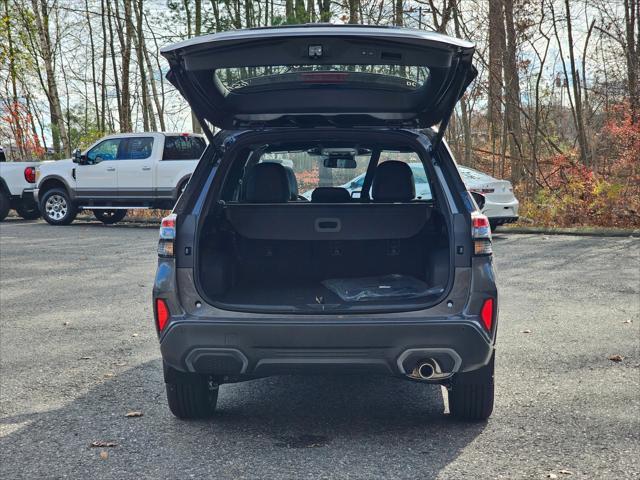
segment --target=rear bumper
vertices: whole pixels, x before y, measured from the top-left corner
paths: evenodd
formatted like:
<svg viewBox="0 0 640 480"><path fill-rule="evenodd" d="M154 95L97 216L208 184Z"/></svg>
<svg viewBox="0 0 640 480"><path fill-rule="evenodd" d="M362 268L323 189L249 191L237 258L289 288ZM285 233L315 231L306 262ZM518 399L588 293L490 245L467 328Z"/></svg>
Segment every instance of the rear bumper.
<svg viewBox="0 0 640 480"><path fill-rule="evenodd" d="M227 323L199 319L177 321L170 325L161 338L161 350L164 361L178 371L218 375L236 375L259 376L300 373L364 373L394 375L406 375L422 360L429 358L435 359L445 374L474 370L488 363L494 348L492 340L475 320L457 320L445 319L406 323L400 322L359 324L347 323L290 324L286 322Z"/></svg>
<svg viewBox="0 0 640 480"><path fill-rule="evenodd" d="M32 190L32 193L34 201L37 203L39 202L39 190L40 189L36 188Z"/></svg>
<svg viewBox="0 0 640 480"><path fill-rule="evenodd" d="M510 221L516 221L518 218L519 203L514 197L513 201L502 203L492 202L488 198L481 212L491 220L504 220L504 224Z"/></svg>

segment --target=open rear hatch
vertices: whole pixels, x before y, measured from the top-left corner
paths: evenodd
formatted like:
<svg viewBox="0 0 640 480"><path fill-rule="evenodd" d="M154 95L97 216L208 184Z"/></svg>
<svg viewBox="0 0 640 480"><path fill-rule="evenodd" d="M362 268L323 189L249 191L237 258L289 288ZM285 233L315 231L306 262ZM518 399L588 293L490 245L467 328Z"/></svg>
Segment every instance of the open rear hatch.
<svg viewBox="0 0 640 480"><path fill-rule="evenodd" d="M308 25L232 31L194 38L172 45L161 50L171 66L167 77L188 101L209 135L212 126L230 128L270 125L308 126L323 125L401 125L423 128L446 122L459 98L477 73L471 62L474 51L472 43L430 32L394 27Z"/></svg>

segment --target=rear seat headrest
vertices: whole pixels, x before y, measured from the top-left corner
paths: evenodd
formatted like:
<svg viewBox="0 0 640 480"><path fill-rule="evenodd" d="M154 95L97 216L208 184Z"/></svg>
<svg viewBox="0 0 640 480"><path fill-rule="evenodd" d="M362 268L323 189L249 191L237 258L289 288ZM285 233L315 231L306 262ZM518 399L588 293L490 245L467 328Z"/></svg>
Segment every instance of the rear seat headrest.
<svg viewBox="0 0 640 480"><path fill-rule="evenodd" d="M311 202L324 203L349 203L351 200L351 195L347 189L340 187L318 187L313 190L311 197Z"/></svg>
<svg viewBox="0 0 640 480"><path fill-rule="evenodd" d="M376 169L372 185L372 200L380 202L407 202L415 199L415 187L413 173L409 165L401 161L389 160L378 165Z"/></svg>
<svg viewBox="0 0 640 480"><path fill-rule="evenodd" d="M288 181L289 182L290 200L297 200L299 193L297 180L294 172L293 168L287 166L283 166L286 172Z"/></svg>
<svg viewBox="0 0 640 480"><path fill-rule="evenodd" d="M254 165L247 174L245 179L244 194L244 201L252 203L284 203L288 201L291 196L289 179L284 166L277 163L265 162Z"/></svg>

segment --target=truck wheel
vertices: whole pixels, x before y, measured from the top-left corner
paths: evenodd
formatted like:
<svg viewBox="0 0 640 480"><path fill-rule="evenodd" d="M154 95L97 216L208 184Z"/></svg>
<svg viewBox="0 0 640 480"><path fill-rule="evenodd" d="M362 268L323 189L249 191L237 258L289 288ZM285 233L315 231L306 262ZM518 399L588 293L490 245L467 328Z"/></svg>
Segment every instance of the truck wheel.
<svg viewBox="0 0 640 480"><path fill-rule="evenodd" d="M34 220L40 217L40 212L36 203L34 202L20 202L20 204L16 205L15 209L19 216L27 220Z"/></svg>
<svg viewBox="0 0 640 480"><path fill-rule="evenodd" d="M212 416L216 407L218 395L218 387L210 387L209 383L206 377L195 377L191 381L166 383L166 388L168 404L171 411L176 417L184 419L190 419L207 418Z"/></svg>
<svg viewBox="0 0 640 480"><path fill-rule="evenodd" d="M115 209L113 210L93 210L94 216L103 223L108 225L117 223L123 219L127 215L127 210Z"/></svg>
<svg viewBox="0 0 640 480"><path fill-rule="evenodd" d="M67 225L71 223L77 215L77 209L71 200L67 192L63 189L58 188L54 188L45 192L40 202L40 210L45 221L52 225Z"/></svg>
<svg viewBox="0 0 640 480"><path fill-rule="evenodd" d="M6 193L0 189L0 221L3 221L6 217L10 209L10 200Z"/></svg>
<svg viewBox="0 0 640 480"><path fill-rule="evenodd" d="M449 391L449 407L451 415L455 418L473 421L478 421L487 419L491 414L493 410L494 400L494 365L495 353L490 360L489 364L475 371L454 374Z"/></svg>

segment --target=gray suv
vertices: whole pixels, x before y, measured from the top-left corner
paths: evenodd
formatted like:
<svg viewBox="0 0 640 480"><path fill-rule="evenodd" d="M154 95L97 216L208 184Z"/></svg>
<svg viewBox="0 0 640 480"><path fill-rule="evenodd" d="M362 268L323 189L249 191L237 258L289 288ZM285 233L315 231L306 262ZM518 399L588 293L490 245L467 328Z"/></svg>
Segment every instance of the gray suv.
<svg viewBox="0 0 640 480"><path fill-rule="evenodd" d="M379 374L448 387L450 414L466 420L484 420L492 413L494 393L494 352L498 306L489 222L465 187L443 135L455 105L477 73L471 62L475 46L465 41L423 31L390 27L311 25L234 31L190 39L162 50L171 67L167 77L189 102L210 142L172 214L162 221L158 251L159 261L153 292L154 314L162 354L169 407L178 418L209 417L215 410L219 385L281 374ZM357 196L343 186L359 174L365 177ZM430 196L416 195L416 179L429 182ZM416 175L415 163L425 170Z"/></svg>

